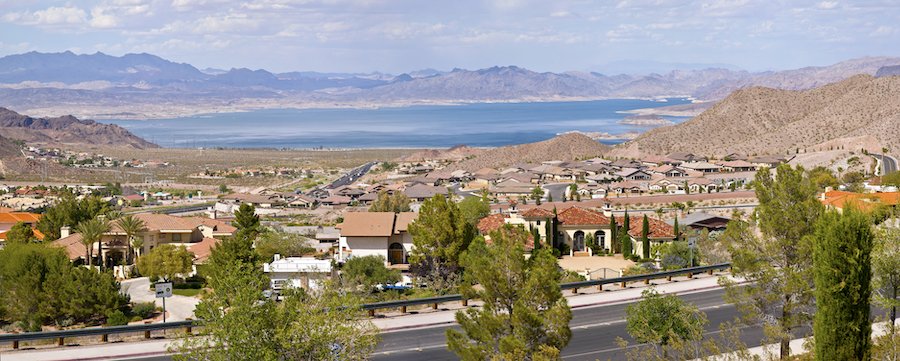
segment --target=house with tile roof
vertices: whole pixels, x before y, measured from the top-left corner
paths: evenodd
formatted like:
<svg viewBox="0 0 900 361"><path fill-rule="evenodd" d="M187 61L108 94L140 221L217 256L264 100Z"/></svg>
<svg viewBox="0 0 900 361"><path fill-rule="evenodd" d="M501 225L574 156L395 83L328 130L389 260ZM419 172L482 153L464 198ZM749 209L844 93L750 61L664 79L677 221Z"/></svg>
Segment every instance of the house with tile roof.
<svg viewBox="0 0 900 361"><path fill-rule="evenodd" d="M169 244L182 245L195 252L195 262L201 263L208 257L212 247L223 237L232 236L236 231L235 227L223 221L200 217L180 217L162 214L142 213L133 215L144 223L144 229L136 236L144 241L141 248L136 250L137 255L144 254L156 247L163 244ZM128 241L125 233L114 220L110 225L110 230L105 233L98 244L93 245L95 255L106 265L111 266L123 263L130 264L133 260L126 259ZM72 233L70 227L62 227L61 232L61 238L50 244L65 249L68 256L73 261L86 259L87 250L81 242L81 233Z"/></svg>
<svg viewBox="0 0 900 361"><path fill-rule="evenodd" d="M24 212L0 212L0 242L5 242L7 233L15 225L20 222L24 223L32 228L37 239L42 240L44 239L44 235L35 229L37 222L42 218L40 214Z"/></svg>
<svg viewBox="0 0 900 361"><path fill-rule="evenodd" d="M820 195L820 200L827 208L836 210L840 212L849 205L866 212L872 211L880 207L888 207L896 209L900 208L900 192L859 193L829 189L830 187Z"/></svg>
<svg viewBox="0 0 900 361"><path fill-rule="evenodd" d="M373 255L378 255L385 258L387 266L394 266L401 269L408 268L408 254L413 249L412 237L408 231L408 226L417 218L417 213L411 212L394 213L390 212L346 212L344 216L343 222L335 227L340 231L338 247L338 261L343 262L353 257L361 257Z"/></svg>

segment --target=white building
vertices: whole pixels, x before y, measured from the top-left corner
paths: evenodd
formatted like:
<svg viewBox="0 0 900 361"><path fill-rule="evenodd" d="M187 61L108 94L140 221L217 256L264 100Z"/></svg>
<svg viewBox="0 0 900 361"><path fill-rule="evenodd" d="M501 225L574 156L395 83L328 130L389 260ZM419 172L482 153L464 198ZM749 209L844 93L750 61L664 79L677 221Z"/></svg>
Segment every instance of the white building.
<svg viewBox="0 0 900 361"><path fill-rule="evenodd" d="M264 271L270 279L271 289L278 291L288 288L300 288L313 290L320 289L323 282L331 277L332 273L331 260L321 260L310 257L291 257L281 258L279 254L275 254L273 262L263 264Z"/></svg>

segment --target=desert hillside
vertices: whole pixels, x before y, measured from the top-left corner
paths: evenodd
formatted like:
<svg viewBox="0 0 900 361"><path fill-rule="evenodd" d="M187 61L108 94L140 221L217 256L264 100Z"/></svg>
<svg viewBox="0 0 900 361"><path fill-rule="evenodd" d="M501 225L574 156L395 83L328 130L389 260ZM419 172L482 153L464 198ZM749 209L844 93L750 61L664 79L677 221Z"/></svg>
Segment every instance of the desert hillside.
<svg viewBox="0 0 900 361"><path fill-rule="evenodd" d="M125 129L116 125L98 123L91 120L80 120L70 115L53 118L36 118L20 114L5 108L0 108L0 133L9 138L24 141L30 144L42 144L55 146L67 144L103 145L114 146L128 146L140 149L159 147L135 135Z"/></svg>
<svg viewBox="0 0 900 361"><path fill-rule="evenodd" d="M804 91L794 91L755 87L738 90L710 109L682 124L652 130L632 141L621 145L610 153L614 156L632 157L648 154L662 155L678 151L713 156L723 156L731 153L783 155L795 153L797 148L816 151L828 142L847 138L871 136L879 143L869 146L876 150L887 146L894 155L900 151L900 91L900 76L875 78L869 75L858 75L843 81Z"/></svg>
<svg viewBox="0 0 900 361"><path fill-rule="evenodd" d="M599 156L607 153L610 148L585 135L578 133L568 133L540 142L501 147L487 150L470 159L465 160L457 164L455 168L473 171L483 168L499 168L519 163L536 163L548 160L557 160L568 161Z"/></svg>

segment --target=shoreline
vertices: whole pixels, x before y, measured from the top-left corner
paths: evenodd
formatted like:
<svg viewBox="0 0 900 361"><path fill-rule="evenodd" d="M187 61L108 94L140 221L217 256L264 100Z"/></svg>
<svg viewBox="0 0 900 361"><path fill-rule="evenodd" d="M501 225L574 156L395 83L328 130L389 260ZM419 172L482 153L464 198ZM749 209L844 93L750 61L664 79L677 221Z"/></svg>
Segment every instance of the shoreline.
<svg viewBox="0 0 900 361"><path fill-rule="evenodd" d="M289 99L273 102L269 99L239 99L237 104L217 105L177 104L161 107L148 104L138 105L151 107L136 112L134 105L77 105L38 107L22 109L16 112L39 117L54 117L71 114L81 119L109 121L135 121L176 119L271 110L338 110L342 109L363 110L372 110L402 108L410 108L419 106L434 107L488 104L511 104L589 102L611 100L638 100L658 102L665 105L667 99L689 99L688 95L674 95L670 96L638 97L563 97L478 100L427 100L396 101L383 103L363 102L294 101ZM657 108L642 108L619 112L633 114L639 114L634 112L656 109Z"/></svg>

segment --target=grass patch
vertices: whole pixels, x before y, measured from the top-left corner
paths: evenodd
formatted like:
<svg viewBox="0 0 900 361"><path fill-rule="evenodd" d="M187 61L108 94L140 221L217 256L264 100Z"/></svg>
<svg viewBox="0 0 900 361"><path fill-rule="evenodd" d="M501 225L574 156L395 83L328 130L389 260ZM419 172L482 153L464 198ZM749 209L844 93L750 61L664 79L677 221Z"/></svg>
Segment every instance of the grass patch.
<svg viewBox="0 0 900 361"><path fill-rule="evenodd" d="M197 296L203 290L199 289L173 289L173 294L182 296L193 297Z"/></svg>

